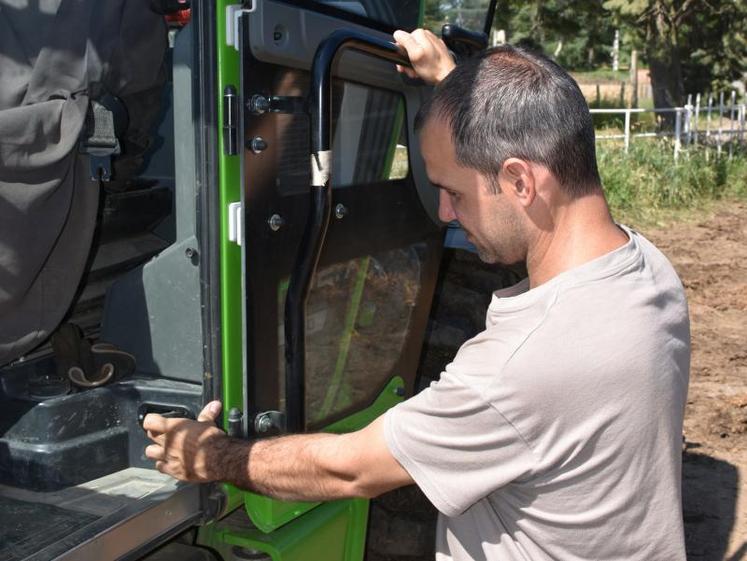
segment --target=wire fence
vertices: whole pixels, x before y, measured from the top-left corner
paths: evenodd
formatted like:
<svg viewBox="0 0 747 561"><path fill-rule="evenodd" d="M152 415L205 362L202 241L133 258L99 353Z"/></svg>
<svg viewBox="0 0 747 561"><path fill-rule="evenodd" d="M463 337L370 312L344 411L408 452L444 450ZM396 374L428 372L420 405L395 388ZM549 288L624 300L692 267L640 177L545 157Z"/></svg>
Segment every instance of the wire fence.
<svg viewBox="0 0 747 561"><path fill-rule="evenodd" d="M747 103L736 104L736 92L732 91L726 104L724 92L719 93L717 100L713 94L688 96L686 106L680 107L651 109L635 108L611 108L589 109L592 114L624 115L622 133L604 134L596 134L596 140L623 140L625 152L628 152L632 140L638 138L658 138L669 137L673 138L673 157L676 162L683 147L699 144L705 146L707 150L713 149L718 157L722 156L725 146L728 148L728 158L733 157L735 145L741 148L744 144L746 112ZM632 131L632 117L644 114L654 114L655 130L644 132ZM673 113L673 124L671 118L666 118Z"/></svg>

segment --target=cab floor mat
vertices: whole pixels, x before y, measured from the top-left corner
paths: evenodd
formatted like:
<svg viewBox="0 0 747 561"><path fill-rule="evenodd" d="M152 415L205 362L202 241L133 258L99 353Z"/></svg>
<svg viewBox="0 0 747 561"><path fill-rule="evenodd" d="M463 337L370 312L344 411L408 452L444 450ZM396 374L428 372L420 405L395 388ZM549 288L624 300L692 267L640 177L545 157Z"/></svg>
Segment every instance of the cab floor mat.
<svg viewBox="0 0 747 561"><path fill-rule="evenodd" d="M41 550L47 546L91 523L99 518L95 515L64 509L48 504L33 503L0 496L0 561L19 561Z"/></svg>
<svg viewBox="0 0 747 561"><path fill-rule="evenodd" d="M51 505L67 511L76 511L97 517L107 516L122 508L133 504L154 492L175 487L175 480L153 469L133 468L125 469L92 481L50 492L33 491L0 484L0 501L6 498L28 503ZM0 524L4 519L5 513L0 510Z"/></svg>

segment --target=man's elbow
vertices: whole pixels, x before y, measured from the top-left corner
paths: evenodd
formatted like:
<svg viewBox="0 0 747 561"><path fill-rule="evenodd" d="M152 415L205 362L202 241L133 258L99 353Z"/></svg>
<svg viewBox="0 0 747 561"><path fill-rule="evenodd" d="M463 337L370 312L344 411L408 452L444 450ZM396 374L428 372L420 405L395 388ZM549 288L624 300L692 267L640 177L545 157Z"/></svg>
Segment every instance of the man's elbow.
<svg viewBox="0 0 747 561"><path fill-rule="evenodd" d="M388 487L376 482L362 478L362 479L353 481L349 483L349 493L351 498L357 498L372 499L392 489L394 487Z"/></svg>

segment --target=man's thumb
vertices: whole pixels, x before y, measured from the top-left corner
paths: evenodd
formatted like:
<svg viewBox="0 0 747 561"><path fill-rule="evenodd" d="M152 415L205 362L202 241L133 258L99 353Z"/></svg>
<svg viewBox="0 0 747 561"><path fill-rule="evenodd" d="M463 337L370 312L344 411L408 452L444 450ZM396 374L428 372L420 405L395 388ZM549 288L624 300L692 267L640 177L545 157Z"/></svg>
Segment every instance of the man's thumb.
<svg viewBox="0 0 747 561"><path fill-rule="evenodd" d="M197 417L197 421L204 422L215 422L215 421L220 413L222 406L221 401L212 401L206 405Z"/></svg>

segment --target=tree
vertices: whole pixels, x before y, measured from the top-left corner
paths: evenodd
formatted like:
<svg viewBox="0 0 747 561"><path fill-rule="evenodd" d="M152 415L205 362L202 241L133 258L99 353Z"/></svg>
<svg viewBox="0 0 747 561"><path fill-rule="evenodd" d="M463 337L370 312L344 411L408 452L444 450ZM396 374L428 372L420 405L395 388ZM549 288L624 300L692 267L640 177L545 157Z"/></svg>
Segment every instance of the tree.
<svg viewBox="0 0 747 561"><path fill-rule="evenodd" d="M742 76L747 52L746 30L747 2L740 0L606 0L603 5L642 40L645 59L649 64L655 108L664 108L684 104L686 91L698 91L709 87L717 87Z"/></svg>

